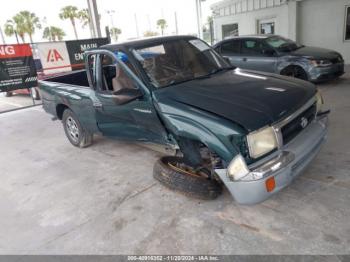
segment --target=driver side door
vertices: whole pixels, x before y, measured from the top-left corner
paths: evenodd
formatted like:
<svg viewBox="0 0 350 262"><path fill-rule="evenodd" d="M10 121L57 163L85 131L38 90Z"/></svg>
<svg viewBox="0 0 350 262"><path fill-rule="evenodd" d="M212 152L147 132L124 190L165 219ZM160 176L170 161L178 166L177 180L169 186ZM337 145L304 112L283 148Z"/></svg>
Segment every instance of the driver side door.
<svg viewBox="0 0 350 262"><path fill-rule="evenodd" d="M97 123L99 129L103 135L123 140L132 140L150 142L164 144L166 143L167 134L160 121L154 107L148 90L133 72L131 63L119 60L112 52L106 51L95 53L96 60L94 64L95 70L92 79L94 79L95 99L94 104Z"/></svg>

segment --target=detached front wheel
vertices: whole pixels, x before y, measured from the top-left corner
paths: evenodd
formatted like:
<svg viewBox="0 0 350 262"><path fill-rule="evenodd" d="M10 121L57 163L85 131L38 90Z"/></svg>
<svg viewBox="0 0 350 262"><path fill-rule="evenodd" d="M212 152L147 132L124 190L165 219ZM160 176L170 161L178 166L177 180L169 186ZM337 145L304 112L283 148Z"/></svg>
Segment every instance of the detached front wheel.
<svg viewBox="0 0 350 262"><path fill-rule="evenodd" d="M92 144L92 141L93 135L82 127L78 119L74 113L69 109L66 109L63 114L62 121L65 133L68 139L74 146L82 148L86 147Z"/></svg>
<svg viewBox="0 0 350 262"><path fill-rule="evenodd" d="M186 166L183 162L183 158L179 157L167 156L161 158L155 163L153 173L154 178L162 184L167 187L173 190L178 191L188 196L196 198L208 200L217 198L222 192L222 187L218 181L211 179L209 174L204 170L194 170Z"/></svg>

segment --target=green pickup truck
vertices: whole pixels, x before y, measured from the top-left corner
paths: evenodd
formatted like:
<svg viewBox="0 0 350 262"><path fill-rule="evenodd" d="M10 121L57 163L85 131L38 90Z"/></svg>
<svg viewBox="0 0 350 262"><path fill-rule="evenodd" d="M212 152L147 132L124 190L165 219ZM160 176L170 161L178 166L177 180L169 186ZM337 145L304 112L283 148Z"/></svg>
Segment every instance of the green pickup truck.
<svg viewBox="0 0 350 262"><path fill-rule="evenodd" d="M162 157L155 165L153 173L155 178L167 186L193 196L210 199L218 196L221 191L222 185L226 186L236 201L242 204L255 204L265 200L290 184L295 177L300 174L316 155L325 140L327 133L328 111L322 111L323 99L314 85L304 81L267 73L241 70L233 67L227 61L201 40L191 36L170 36L132 41L119 44L102 46L98 49L85 52L85 70L54 77L39 82L44 109L62 122L67 137L74 146L85 147L92 143L94 133L112 138L160 145L177 153L173 156Z"/></svg>

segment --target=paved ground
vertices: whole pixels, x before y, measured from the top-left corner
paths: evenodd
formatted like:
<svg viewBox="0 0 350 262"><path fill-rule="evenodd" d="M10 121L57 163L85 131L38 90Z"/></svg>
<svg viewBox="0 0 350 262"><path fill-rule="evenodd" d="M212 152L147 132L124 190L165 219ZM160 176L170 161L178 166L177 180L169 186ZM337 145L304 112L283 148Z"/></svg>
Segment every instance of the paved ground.
<svg viewBox="0 0 350 262"><path fill-rule="evenodd" d="M0 153L0 254L45 254L196 254L200 253L233 254L349 254L350 250L350 141L349 137L350 131L350 73L346 78L321 86L324 96L332 110L329 140L317 158L303 175L288 188L262 204L254 206L240 206L235 203L227 191L215 201L202 201L194 200L168 190L152 179L152 166L158 155L152 151L133 145L97 138L93 147L82 150L72 147L66 139L60 123L50 121L50 117L38 107L0 115Z"/></svg>
<svg viewBox="0 0 350 262"><path fill-rule="evenodd" d="M31 97L29 95L21 94L15 94L11 97L5 97L5 93L0 93L0 113L4 111L12 110L14 109L21 108L33 105L33 101ZM42 102L40 101L34 101L34 103L38 104Z"/></svg>

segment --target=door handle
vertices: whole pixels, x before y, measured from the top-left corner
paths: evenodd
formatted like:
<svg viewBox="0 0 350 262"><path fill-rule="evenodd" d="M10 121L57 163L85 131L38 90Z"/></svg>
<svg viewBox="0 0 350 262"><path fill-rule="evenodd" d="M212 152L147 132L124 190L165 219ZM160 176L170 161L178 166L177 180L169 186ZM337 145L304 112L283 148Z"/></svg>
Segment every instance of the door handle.
<svg viewBox="0 0 350 262"><path fill-rule="evenodd" d="M242 61L245 62L247 61L247 58L242 58Z"/></svg>

